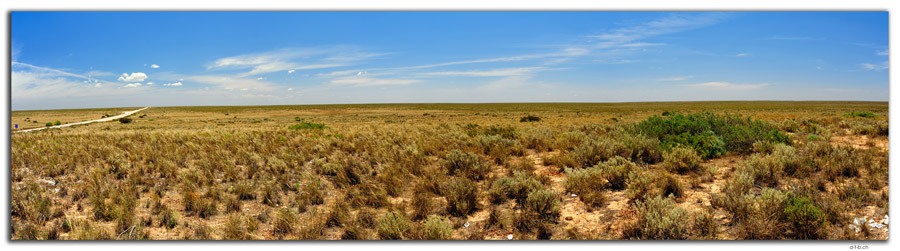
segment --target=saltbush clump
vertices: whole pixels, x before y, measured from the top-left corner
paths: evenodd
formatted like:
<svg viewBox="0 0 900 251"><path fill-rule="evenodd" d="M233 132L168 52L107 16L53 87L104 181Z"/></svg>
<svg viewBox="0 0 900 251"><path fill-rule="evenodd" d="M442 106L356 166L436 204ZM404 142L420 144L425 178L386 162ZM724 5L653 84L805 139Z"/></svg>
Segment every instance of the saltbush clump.
<svg viewBox="0 0 900 251"><path fill-rule="evenodd" d="M483 179L490 171L491 166L489 162L485 161L482 157L477 154L469 152L463 152L459 150L451 150L444 158L444 167L448 170L451 175L457 175L462 177L466 177L470 179L479 180Z"/></svg>
<svg viewBox="0 0 900 251"><path fill-rule="evenodd" d="M671 239L687 239L689 235L688 221L689 215L685 209L676 206L675 202L671 199L656 196L645 201L636 203L636 208L638 215L638 220L635 224L628 226L624 232L626 238L639 239L668 240Z"/></svg>
<svg viewBox="0 0 900 251"><path fill-rule="evenodd" d="M376 229L379 237L384 240L400 240L404 238L409 232L411 223L402 213L398 212L389 212L382 216L378 219Z"/></svg>
<svg viewBox="0 0 900 251"><path fill-rule="evenodd" d="M442 189L447 199L449 206L449 211L453 214L459 216L464 216L474 211L477 205L477 185L474 181L464 178L457 177L450 180Z"/></svg>
<svg viewBox="0 0 900 251"><path fill-rule="evenodd" d="M488 194L492 202L498 204L508 199L515 199L519 203L523 203L531 191L546 188L543 184L531 175L529 175L524 172L517 171L513 173L512 177L505 177L495 180L491 185Z"/></svg>
<svg viewBox="0 0 900 251"><path fill-rule="evenodd" d="M701 164L700 166L701 159L692 148L682 147L679 146L672 149L664 154L664 160L663 165L671 172L677 172L681 174L689 172L697 172L701 170Z"/></svg>
<svg viewBox="0 0 900 251"><path fill-rule="evenodd" d="M429 215L423 226L423 234L425 239L432 240L449 240L452 236L453 230L452 226L447 217L434 215Z"/></svg>
<svg viewBox="0 0 900 251"><path fill-rule="evenodd" d="M301 123L290 126L289 129L296 130L308 130L306 129L314 130L319 130L326 129L330 128L324 125L326 124L321 123L301 122Z"/></svg>
<svg viewBox="0 0 900 251"><path fill-rule="evenodd" d="M538 117L533 115L528 115L526 116L521 118L520 121L521 122L537 122L541 121L541 118Z"/></svg>

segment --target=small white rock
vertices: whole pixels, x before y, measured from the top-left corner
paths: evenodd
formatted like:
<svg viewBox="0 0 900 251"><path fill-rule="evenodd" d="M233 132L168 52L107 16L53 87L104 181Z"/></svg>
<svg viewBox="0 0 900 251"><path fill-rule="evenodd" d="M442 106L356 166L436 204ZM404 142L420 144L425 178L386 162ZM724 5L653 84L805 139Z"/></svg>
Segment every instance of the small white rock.
<svg viewBox="0 0 900 251"><path fill-rule="evenodd" d="M513 236L514 235L511 234L507 235L507 239L510 240L514 239L513 238Z"/></svg>
<svg viewBox="0 0 900 251"><path fill-rule="evenodd" d="M573 193L572 195L571 193L571 197L577 197L577 195Z"/></svg>
<svg viewBox="0 0 900 251"><path fill-rule="evenodd" d="M882 219L882 224L887 224L885 225L889 224L889 216L887 215L885 215L883 221Z"/></svg>
<svg viewBox="0 0 900 251"><path fill-rule="evenodd" d="M467 228L470 226L469 222L466 222L463 226Z"/></svg>

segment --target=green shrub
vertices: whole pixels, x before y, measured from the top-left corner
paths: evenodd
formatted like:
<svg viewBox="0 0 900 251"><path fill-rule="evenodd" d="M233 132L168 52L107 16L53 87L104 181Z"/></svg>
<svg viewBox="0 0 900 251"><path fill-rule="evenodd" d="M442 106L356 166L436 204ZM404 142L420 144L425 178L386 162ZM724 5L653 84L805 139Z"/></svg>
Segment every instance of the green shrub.
<svg viewBox="0 0 900 251"><path fill-rule="evenodd" d="M290 126L289 129L296 130L304 130L308 129L315 130L329 129L329 127L325 126L325 124L320 123L302 122L301 123Z"/></svg>
<svg viewBox="0 0 900 251"><path fill-rule="evenodd" d="M693 148L683 147L679 146L672 149L664 154L664 159L663 166L671 172L677 172L683 174L689 172L697 172L701 170L701 164L700 166L701 159L694 150Z"/></svg>
<svg viewBox="0 0 900 251"><path fill-rule="evenodd" d="M520 121L521 122L537 122L541 121L541 118L538 117L533 115L528 115L526 116L521 118Z"/></svg>
<svg viewBox="0 0 900 251"><path fill-rule="evenodd" d="M790 143L790 137L778 131L777 127L766 122L738 116L713 114L709 112L685 115L677 114L665 117L653 116L634 125L631 130L636 133L659 139L664 148L670 148L680 144L694 148L701 157L706 159L720 156L728 151L737 152L749 152L752 148L753 143L760 141L770 141L776 143Z"/></svg>
<svg viewBox="0 0 900 251"><path fill-rule="evenodd" d="M465 216L474 211L477 205L477 186L475 182L466 178L457 177L452 179L443 187L444 195L446 196L449 207L449 212L457 216Z"/></svg>
<svg viewBox="0 0 900 251"><path fill-rule="evenodd" d="M48 122L44 125L48 127L53 126L53 123L52 122Z"/></svg>
<svg viewBox="0 0 900 251"><path fill-rule="evenodd" d="M410 222L402 213L398 212L389 212L379 218L377 222L377 232L380 238L384 240L399 240L404 238L408 233L410 229Z"/></svg>
<svg viewBox="0 0 900 251"><path fill-rule="evenodd" d="M790 225L796 238L801 239L821 239L825 237L823 229L825 224L825 219L823 211L812 202L809 198L801 196L791 196L786 202L783 213L784 213L785 218Z"/></svg>
<svg viewBox="0 0 900 251"><path fill-rule="evenodd" d="M491 136L495 136L494 135L509 139L514 139L517 135L516 129L514 127L510 126L505 126L491 125L491 126L482 131L482 134Z"/></svg>
<svg viewBox="0 0 900 251"><path fill-rule="evenodd" d="M854 111L856 112L852 112L844 114L845 117L854 117L869 118L873 118L877 117L877 115L871 112L864 111L860 112L861 111Z"/></svg>
<svg viewBox="0 0 900 251"><path fill-rule="evenodd" d="M423 234L425 239L432 240L448 240L452 238L453 228L447 217L434 215L429 215L423 226L424 228Z"/></svg>
<svg viewBox="0 0 900 251"><path fill-rule="evenodd" d="M54 122L54 125L61 125L61 122L58 120Z"/></svg>

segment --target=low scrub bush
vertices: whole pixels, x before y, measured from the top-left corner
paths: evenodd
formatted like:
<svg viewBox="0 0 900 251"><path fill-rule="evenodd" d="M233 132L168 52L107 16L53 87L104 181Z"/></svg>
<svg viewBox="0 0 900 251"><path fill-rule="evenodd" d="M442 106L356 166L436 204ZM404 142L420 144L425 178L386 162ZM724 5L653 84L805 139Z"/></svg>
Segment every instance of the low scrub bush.
<svg viewBox="0 0 900 251"><path fill-rule="evenodd" d="M856 111L854 112L846 113L842 116L847 117L849 117L854 118L852 117L869 118L873 118L877 117L877 115L871 112L865 111Z"/></svg>
<svg viewBox="0 0 900 251"><path fill-rule="evenodd" d="M701 164L700 166L701 159L694 150L693 148L683 147L673 147L669 152L665 152L663 159L664 159L663 166L671 172L676 172L682 174L690 172L697 172L701 170Z"/></svg>
<svg viewBox="0 0 900 251"><path fill-rule="evenodd" d="M444 194L446 196L449 207L449 212L454 215L459 216L465 216L474 211L477 205L477 184L473 181L466 178L456 178L449 180L443 188Z"/></svg>
<svg viewBox="0 0 900 251"><path fill-rule="evenodd" d="M591 191L596 191L601 190L608 186L608 181L603 177L602 168L584 168L574 169L568 168L565 170L567 174L565 185L566 191L577 194L582 194Z"/></svg>
<svg viewBox="0 0 900 251"><path fill-rule="evenodd" d="M318 130L329 129L329 127L325 126L325 124L320 123L302 122L301 123L290 126L289 129L296 130Z"/></svg>
<svg viewBox="0 0 900 251"><path fill-rule="evenodd" d="M633 225L626 227L624 238L633 239L651 239L656 240L687 239L689 236L689 216L686 210L677 206L673 200L659 196L657 196L636 204L636 208L638 219Z"/></svg>
<svg viewBox="0 0 900 251"><path fill-rule="evenodd" d="M528 194L535 190L546 188L543 184L533 176L529 175L525 172L516 172L510 177L506 177L495 180L491 184L488 194L493 203L501 203L508 199L514 199L520 204L524 202Z"/></svg>
<svg viewBox="0 0 900 251"><path fill-rule="evenodd" d="M825 157L828 161L826 165L819 167L824 169L825 178L831 181L835 181L839 177L857 177L860 173L859 169L867 165L859 156L853 148L849 147L834 147ZM819 155L821 159L823 156Z"/></svg>
<svg viewBox="0 0 900 251"><path fill-rule="evenodd" d="M783 213L785 218L790 225L795 237L799 239L821 239L825 237L823 229L825 225L825 219L823 211L812 202L809 198L801 196L791 196L786 202Z"/></svg>
<svg viewBox="0 0 900 251"><path fill-rule="evenodd" d="M379 218L377 224L377 233L380 238L384 240L400 240L409 234L410 227L411 223L402 213L398 212L389 212Z"/></svg>
<svg viewBox="0 0 900 251"><path fill-rule="evenodd" d="M423 225L423 238L430 240L447 240L451 239L453 233L453 229L451 224L447 217L434 215L430 215L427 219Z"/></svg>
<svg viewBox="0 0 900 251"><path fill-rule="evenodd" d="M524 209L528 211L533 212L541 219L544 221L554 221L559 216L561 203L558 194L548 189L542 189L538 190L535 190L529 193L524 205Z"/></svg>
<svg viewBox="0 0 900 251"><path fill-rule="evenodd" d="M541 118L533 115L528 115L526 116L521 118L520 121L521 122L537 122L541 121Z"/></svg>
<svg viewBox="0 0 900 251"><path fill-rule="evenodd" d="M490 172L491 166L489 162L485 161L482 157L477 154L469 152L464 152L457 150L453 150L446 154L443 161L444 167L448 170L451 175L456 175L476 180L482 180Z"/></svg>
<svg viewBox="0 0 900 251"><path fill-rule="evenodd" d="M481 149L482 153L488 156L497 164L501 164L508 160L510 156L524 156L525 148L518 140L505 138L495 135L481 135L476 138L476 145Z"/></svg>

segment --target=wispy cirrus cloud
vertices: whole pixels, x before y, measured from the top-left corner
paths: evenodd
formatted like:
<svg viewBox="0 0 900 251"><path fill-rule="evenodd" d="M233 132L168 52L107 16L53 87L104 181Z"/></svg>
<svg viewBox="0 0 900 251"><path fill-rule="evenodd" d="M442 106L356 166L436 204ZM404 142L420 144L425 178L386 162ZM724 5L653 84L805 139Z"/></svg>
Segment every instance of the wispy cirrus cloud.
<svg viewBox="0 0 900 251"><path fill-rule="evenodd" d="M248 90L269 91L275 90L274 84L269 82L253 79L249 79L230 76L214 75L199 75L197 76L186 76L184 79L188 81L206 84L228 90L235 90L244 89Z"/></svg>
<svg viewBox="0 0 900 251"><path fill-rule="evenodd" d="M347 77L334 79L329 82L334 85L343 86L363 87L380 86L407 85L416 83L421 82L421 80L411 79L394 79L384 78L358 77L355 76L351 77Z"/></svg>
<svg viewBox="0 0 900 251"><path fill-rule="evenodd" d="M681 81L691 79L695 77L693 76L675 76L677 77L661 78L656 79L656 81Z"/></svg>
<svg viewBox="0 0 900 251"><path fill-rule="evenodd" d="M618 46L627 45L634 41L640 40L655 36L662 35L700 28L712 25L720 22L731 15L727 13L715 13L689 14L673 14L667 17L635 25L625 27L597 35L590 36L600 41L595 46L602 48L614 47Z"/></svg>
<svg viewBox="0 0 900 251"><path fill-rule="evenodd" d="M869 71L881 71L887 69L889 69L889 64L888 60L883 62L874 64L872 63L862 63L861 65L862 69Z"/></svg>
<svg viewBox="0 0 900 251"><path fill-rule="evenodd" d="M528 74L548 69L544 67L522 67L520 68L509 68L497 69L482 71L457 71L435 72L431 72L423 73L420 75L431 76L456 76L479 77L491 77L512 76Z"/></svg>
<svg viewBox="0 0 900 251"><path fill-rule="evenodd" d="M762 39L767 40L789 40L800 41L819 40L825 40L825 38L819 38L800 36L770 36Z"/></svg>
<svg viewBox="0 0 900 251"><path fill-rule="evenodd" d="M692 84L680 85L686 87L698 88L702 88L712 90L754 90L762 88L771 85L766 83L756 84L736 84L728 82L705 82L707 83Z"/></svg>
<svg viewBox="0 0 900 251"><path fill-rule="evenodd" d="M236 73L235 76L241 77L245 77L280 71L286 71L289 73L300 70L331 68L350 65L366 59L386 55L386 53L372 53L358 52L358 49L346 46L334 46L332 47L321 47L299 48L284 49L259 53L253 53L222 58L215 60L207 65L207 70L240 70L245 72Z"/></svg>

